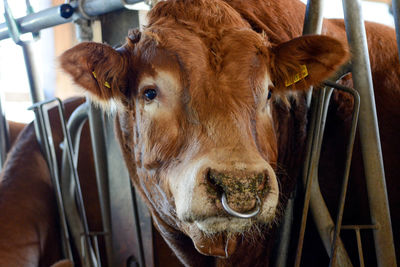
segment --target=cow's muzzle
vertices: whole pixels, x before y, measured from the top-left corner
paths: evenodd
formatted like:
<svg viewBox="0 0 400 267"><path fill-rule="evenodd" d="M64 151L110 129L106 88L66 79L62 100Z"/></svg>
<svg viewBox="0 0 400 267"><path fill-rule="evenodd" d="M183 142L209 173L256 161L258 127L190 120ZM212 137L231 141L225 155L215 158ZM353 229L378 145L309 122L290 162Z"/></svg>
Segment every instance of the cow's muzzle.
<svg viewBox="0 0 400 267"><path fill-rule="evenodd" d="M250 218L256 216L260 211L261 202L260 197L262 197L266 190L265 186L268 179L266 172L258 173L234 172L219 172L215 170L210 170L207 175L209 181L220 194L222 206L227 213L238 218Z"/></svg>

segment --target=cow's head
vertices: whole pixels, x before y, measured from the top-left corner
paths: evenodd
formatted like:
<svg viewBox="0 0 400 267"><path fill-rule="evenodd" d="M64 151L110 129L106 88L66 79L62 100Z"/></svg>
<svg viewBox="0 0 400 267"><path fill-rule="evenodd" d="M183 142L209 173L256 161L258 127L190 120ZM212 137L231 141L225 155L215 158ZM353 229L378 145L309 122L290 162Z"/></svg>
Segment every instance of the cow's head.
<svg viewBox="0 0 400 267"><path fill-rule="evenodd" d="M333 73L346 59L346 52L340 42L325 36L305 36L274 46L269 43L267 36L255 32L234 10L224 3L216 2L205 7L196 5L196 0L190 6L179 1L159 3L150 13L148 26L143 32L133 31L128 37L125 45L116 50L105 44L91 43L82 43L64 53L61 59L62 67L73 76L75 82L84 87L100 102L113 101L117 103L120 138L125 158L134 183L142 192L157 222L184 233L192 239L198 251L209 255L226 256L235 250L236 235L252 230L256 225L270 225L276 215L279 196L279 178L276 173L279 135L272 113L276 103L282 101L289 94L295 94L321 82ZM255 212L256 216L246 219L238 218L228 213L227 209L243 214ZM224 197L229 208L224 209L220 200Z"/></svg>

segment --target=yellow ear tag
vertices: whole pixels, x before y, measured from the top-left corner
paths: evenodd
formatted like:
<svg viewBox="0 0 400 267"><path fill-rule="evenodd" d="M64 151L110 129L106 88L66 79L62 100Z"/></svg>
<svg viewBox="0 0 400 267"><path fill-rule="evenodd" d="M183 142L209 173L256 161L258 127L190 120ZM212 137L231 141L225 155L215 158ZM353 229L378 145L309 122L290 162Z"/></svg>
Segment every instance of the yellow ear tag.
<svg viewBox="0 0 400 267"><path fill-rule="evenodd" d="M110 84L106 81L104 84L105 87L110 88L111 88Z"/></svg>
<svg viewBox="0 0 400 267"><path fill-rule="evenodd" d="M301 72L294 75L290 80L286 80L285 82L285 86L287 87L294 84L299 81L303 79L308 76L308 71L306 65L300 65L301 71Z"/></svg>
<svg viewBox="0 0 400 267"><path fill-rule="evenodd" d="M104 84L105 87L110 88L111 88L110 84L106 81ZM94 78L97 79L97 76L95 72L93 71L92 73Z"/></svg>

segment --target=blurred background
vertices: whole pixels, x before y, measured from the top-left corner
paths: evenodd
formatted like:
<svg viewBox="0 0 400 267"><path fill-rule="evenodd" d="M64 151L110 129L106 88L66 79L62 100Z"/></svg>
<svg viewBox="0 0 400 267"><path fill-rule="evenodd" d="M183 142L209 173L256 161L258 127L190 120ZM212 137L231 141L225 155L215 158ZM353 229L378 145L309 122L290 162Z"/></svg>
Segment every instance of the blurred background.
<svg viewBox="0 0 400 267"><path fill-rule="evenodd" d="M34 42L34 59L39 75L39 86L43 90L46 99L56 97L63 99L73 96L79 95L83 95L83 91L77 87L73 85L72 81L61 71L57 63L57 58L62 52L76 44L75 31L73 23L69 23L40 31L40 38ZM33 120L33 112L26 110L31 104L29 93L29 87L21 48L10 39L0 41L0 91L7 119L19 122L29 122ZM390 0L376 0L374 1L362 1L363 13L365 19L386 24L394 27L393 17L390 12ZM325 0L324 12L324 16L328 18L339 18L343 17L343 12L341 0ZM13 0L8 2L12 10L12 14L16 18L25 16L26 12L25 0ZM50 7L65 3L61 0L31 0L31 4L36 12ZM144 18L146 11L146 5L138 5L140 23L145 24ZM26 34L21 39L28 40L33 39L31 34ZM3 0L0 3L0 13L4 14ZM4 16L0 15L0 24L5 21ZM306 3L306 0L301 0Z"/></svg>

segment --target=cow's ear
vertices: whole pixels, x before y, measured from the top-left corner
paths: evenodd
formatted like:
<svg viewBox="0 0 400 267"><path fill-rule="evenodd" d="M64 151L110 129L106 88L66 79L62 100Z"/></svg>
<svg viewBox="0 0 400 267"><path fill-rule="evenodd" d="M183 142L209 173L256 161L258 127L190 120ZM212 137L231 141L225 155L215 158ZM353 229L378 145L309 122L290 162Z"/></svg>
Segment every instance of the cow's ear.
<svg viewBox="0 0 400 267"><path fill-rule="evenodd" d="M337 69L348 59L348 52L344 45L339 41L328 36L312 35L297 38L281 44L271 49L271 64L270 69L272 82L277 90L283 90L287 89L294 90L307 90L310 86L319 84L330 76L334 74Z"/></svg>
<svg viewBox="0 0 400 267"><path fill-rule="evenodd" d="M120 96L122 93L121 89L123 88L126 81L127 61L122 54L108 45L92 42L83 42L68 50L61 55L60 60L61 66L66 72L70 74L75 82L87 90L93 95L101 100L106 100Z"/></svg>

